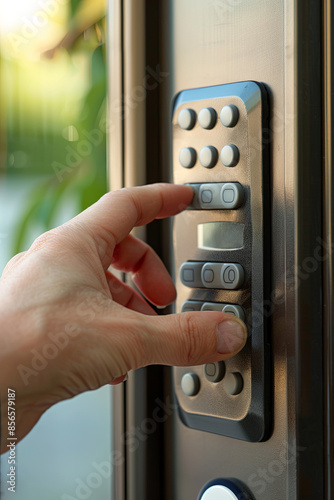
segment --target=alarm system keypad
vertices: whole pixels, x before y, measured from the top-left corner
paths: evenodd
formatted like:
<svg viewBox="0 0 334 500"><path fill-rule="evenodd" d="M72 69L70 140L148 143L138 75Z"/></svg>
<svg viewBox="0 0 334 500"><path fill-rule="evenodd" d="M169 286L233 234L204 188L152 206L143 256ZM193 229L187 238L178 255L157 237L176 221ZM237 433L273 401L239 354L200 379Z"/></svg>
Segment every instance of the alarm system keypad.
<svg viewBox="0 0 334 500"><path fill-rule="evenodd" d="M190 427L253 441L263 440L268 431L268 380L264 380L264 370L268 363L267 342L264 320L259 321L266 289L264 270L265 241L269 236L266 231L265 210L268 185L263 134L268 116L265 90L262 85L251 81L183 91L176 98L173 114L173 182L190 185L194 192L192 204L174 220L174 247L177 293L176 312L207 311L221 311L235 316L245 321L248 331L248 341L242 352L222 365L209 364L204 367L174 368L175 389L181 418ZM254 346L261 351L257 355L257 366L253 360Z"/></svg>

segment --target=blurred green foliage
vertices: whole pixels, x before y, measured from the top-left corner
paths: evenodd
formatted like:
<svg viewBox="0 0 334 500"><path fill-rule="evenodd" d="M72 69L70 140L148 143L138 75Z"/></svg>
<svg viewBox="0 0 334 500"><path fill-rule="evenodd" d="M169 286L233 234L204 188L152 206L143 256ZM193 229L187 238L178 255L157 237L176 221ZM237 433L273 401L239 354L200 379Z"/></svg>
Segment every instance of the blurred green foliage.
<svg viewBox="0 0 334 500"><path fill-rule="evenodd" d="M26 207L16 230L15 253L23 250L31 227L38 225L42 232L53 227L64 200L69 198L77 200L77 212L82 211L97 200L107 190L106 175L106 136L105 132L106 112L105 4L105 0L69 0L67 25L64 36L55 47L46 47L41 61L27 61L8 58L1 61L3 79L1 87L7 89L4 131L6 138L6 175L11 176L33 176L41 178L25 201Z"/></svg>

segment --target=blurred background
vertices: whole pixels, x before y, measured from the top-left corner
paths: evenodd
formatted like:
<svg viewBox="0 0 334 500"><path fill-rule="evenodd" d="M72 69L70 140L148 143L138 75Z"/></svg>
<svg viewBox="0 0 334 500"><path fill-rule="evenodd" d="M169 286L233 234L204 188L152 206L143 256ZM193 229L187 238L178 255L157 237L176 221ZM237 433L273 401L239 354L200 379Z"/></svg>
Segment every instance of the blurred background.
<svg viewBox="0 0 334 500"><path fill-rule="evenodd" d="M106 169L106 56L106 0L0 0L0 275L6 263L14 254L28 248L35 237L41 233L64 222L96 201L107 190ZM34 429L17 447L17 500L69 500L80 498L103 500L111 498L111 475L96 473L97 464L110 461L111 439L111 386L57 405L48 411ZM13 494L7 490L8 457L4 454L1 459L1 498L6 500Z"/></svg>

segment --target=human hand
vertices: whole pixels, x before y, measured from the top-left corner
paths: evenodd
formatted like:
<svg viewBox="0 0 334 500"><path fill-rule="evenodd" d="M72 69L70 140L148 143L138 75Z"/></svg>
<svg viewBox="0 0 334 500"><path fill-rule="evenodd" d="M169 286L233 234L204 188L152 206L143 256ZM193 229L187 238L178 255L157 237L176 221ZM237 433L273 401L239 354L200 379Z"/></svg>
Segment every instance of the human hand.
<svg viewBox="0 0 334 500"><path fill-rule="evenodd" d="M154 219L168 217L182 211L191 201L193 193L190 187L165 184L156 184L108 193L91 207L67 223L40 236L27 251L13 258L6 267L0 282L0 344L1 398L5 401L8 387L16 390L16 437L20 440L26 435L46 410L54 404L88 390L96 389L108 383L121 383L128 371L151 364L177 365L181 366L202 364L230 358L244 346L246 339L246 329L243 323L232 315L216 312L196 312L158 316L147 302L134 290L111 274L109 267L132 273L133 280L140 291L152 304L163 306L175 301L175 289L169 274L158 257L149 246L129 234L133 227L147 224ZM3 430L7 421L3 414Z"/></svg>

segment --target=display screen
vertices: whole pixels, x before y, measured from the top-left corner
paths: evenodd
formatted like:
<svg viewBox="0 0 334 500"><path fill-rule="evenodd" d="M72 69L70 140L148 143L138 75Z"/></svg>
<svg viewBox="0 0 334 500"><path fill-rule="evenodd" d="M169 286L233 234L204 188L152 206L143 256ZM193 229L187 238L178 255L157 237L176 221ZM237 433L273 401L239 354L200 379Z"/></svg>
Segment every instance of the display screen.
<svg viewBox="0 0 334 500"><path fill-rule="evenodd" d="M218 221L220 222L211 222L200 224L198 226L198 248L206 250L235 250L243 247L244 243L244 224L224 221L224 222Z"/></svg>

